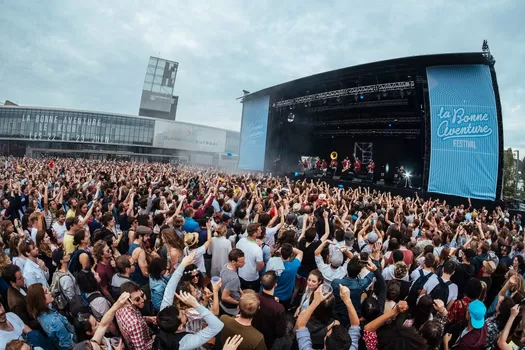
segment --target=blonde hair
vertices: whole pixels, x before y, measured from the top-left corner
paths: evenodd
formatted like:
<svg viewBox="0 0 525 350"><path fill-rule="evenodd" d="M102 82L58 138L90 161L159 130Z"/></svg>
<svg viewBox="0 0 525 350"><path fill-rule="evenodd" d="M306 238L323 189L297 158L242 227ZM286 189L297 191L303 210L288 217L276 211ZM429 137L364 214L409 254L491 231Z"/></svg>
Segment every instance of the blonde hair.
<svg viewBox="0 0 525 350"><path fill-rule="evenodd" d="M244 318L248 319L252 319L258 310L260 305L260 301L258 296L255 291L248 289L249 290L244 290L242 295L239 301L239 307L240 315Z"/></svg>

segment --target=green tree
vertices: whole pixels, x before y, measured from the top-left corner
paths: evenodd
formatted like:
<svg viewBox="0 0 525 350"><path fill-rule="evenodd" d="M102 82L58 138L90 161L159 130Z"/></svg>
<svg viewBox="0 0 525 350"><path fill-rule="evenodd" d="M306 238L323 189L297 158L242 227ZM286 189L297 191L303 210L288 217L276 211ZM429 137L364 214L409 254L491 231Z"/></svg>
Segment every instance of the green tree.
<svg viewBox="0 0 525 350"><path fill-rule="evenodd" d="M503 176L503 196L506 197L512 197L512 198L516 196L515 189L516 172L516 168L514 156L512 148L508 148L504 153Z"/></svg>

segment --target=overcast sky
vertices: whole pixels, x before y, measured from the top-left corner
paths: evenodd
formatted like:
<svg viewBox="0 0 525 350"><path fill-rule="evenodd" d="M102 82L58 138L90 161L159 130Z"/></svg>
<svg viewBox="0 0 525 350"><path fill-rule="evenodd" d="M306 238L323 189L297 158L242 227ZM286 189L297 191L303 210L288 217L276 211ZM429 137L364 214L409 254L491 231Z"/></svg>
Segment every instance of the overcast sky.
<svg viewBox="0 0 525 350"><path fill-rule="evenodd" d="M8 99L23 105L57 107L137 114L143 81L149 56L158 56L180 62L175 91L180 97L176 120L240 130L241 106L237 100L243 89L253 91L304 76L353 65L392 58L425 54L480 51L483 39L488 39L491 50L497 61L496 68L502 101L506 147L519 148L525 156L525 65L525 31L523 25L525 0L399 1L291 1L178 1L172 0L140 1L20 1L0 0L0 101Z"/></svg>

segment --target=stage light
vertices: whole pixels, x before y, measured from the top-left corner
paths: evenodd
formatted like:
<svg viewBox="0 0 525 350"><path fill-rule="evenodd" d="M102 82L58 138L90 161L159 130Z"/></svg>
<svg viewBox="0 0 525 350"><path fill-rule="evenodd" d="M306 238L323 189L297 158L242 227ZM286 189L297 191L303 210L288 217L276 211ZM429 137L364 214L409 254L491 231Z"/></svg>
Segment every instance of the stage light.
<svg viewBox="0 0 525 350"><path fill-rule="evenodd" d="M391 125L389 122L388 127L392 127L392 123Z"/></svg>
<svg viewBox="0 0 525 350"><path fill-rule="evenodd" d="M411 176L410 172L407 172L406 175L407 178L410 178Z"/></svg>
<svg viewBox="0 0 525 350"><path fill-rule="evenodd" d="M362 95L361 94L360 99L364 99L364 95Z"/></svg>
<svg viewBox="0 0 525 350"><path fill-rule="evenodd" d="M389 164L387 163L385 167L385 170L387 174L389 171Z"/></svg>
<svg viewBox="0 0 525 350"><path fill-rule="evenodd" d="M338 188L342 188L341 189L345 187L341 184L340 185L339 183Z"/></svg>
<svg viewBox="0 0 525 350"><path fill-rule="evenodd" d="M290 123L294 121L295 116L291 111L288 116L288 119L287 119Z"/></svg>
<svg viewBox="0 0 525 350"><path fill-rule="evenodd" d="M293 108L292 104L289 108L291 111Z"/></svg>
<svg viewBox="0 0 525 350"><path fill-rule="evenodd" d="M295 177L298 177L299 175L298 171L297 173L296 171L294 174Z"/></svg>

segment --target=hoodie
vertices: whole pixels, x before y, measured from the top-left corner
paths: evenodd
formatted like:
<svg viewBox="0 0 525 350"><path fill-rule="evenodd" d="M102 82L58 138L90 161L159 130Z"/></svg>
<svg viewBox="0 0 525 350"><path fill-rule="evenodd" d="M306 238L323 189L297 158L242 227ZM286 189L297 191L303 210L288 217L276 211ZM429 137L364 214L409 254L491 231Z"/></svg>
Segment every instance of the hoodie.
<svg viewBox="0 0 525 350"><path fill-rule="evenodd" d="M458 339L452 348L457 349L481 350L485 349L485 344L487 337L487 333L488 333L486 324L480 329L473 329Z"/></svg>

